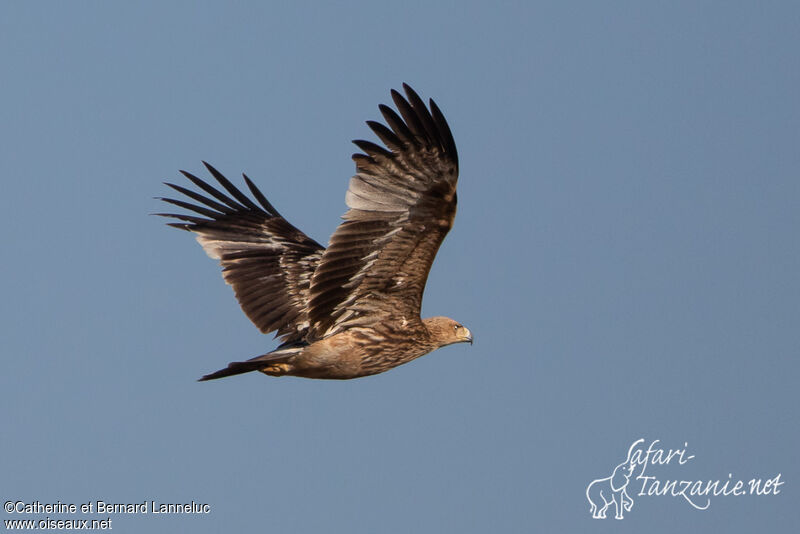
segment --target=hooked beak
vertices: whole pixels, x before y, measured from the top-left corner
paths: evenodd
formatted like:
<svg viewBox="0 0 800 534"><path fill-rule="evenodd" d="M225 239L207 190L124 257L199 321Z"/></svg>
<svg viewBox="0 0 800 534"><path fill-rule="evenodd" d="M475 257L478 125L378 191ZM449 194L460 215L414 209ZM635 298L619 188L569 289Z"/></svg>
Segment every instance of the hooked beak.
<svg viewBox="0 0 800 534"><path fill-rule="evenodd" d="M465 335L464 340L465 342L469 342L471 346L473 343L473 338L472 334L468 328L464 327Z"/></svg>

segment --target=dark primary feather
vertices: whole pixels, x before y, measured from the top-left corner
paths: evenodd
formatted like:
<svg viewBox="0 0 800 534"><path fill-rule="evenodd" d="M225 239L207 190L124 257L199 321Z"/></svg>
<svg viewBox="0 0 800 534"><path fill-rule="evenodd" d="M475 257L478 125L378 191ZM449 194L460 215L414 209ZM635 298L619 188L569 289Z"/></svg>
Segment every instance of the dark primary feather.
<svg viewBox="0 0 800 534"><path fill-rule="evenodd" d="M375 324L389 317L418 320L424 287L433 259L455 216L458 158L450 129L438 108L431 99L429 109L409 86L403 84L407 99L394 90L391 95L401 115L384 105L379 108L389 128L373 121L367 123L389 150L367 141L354 141L365 153L353 155L358 172L352 179L345 199L349 208L326 249L311 280L309 311L312 338L320 338L356 325Z"/></svg>
<svg viewBox="0 0 800 534"><path fill-rule="evenodd" d="M179 200L164 198L165 202L193 211L205 217L180 214L158 214L184 221L169 225L196 233L199 241L208 254L221 262L225 281L233 286L236 296L246 314L263 333L274 331L287 343L304 339L308 329L307 303L310 280L322 254L323 247L286 221L245 175L245 182L258 203L252 201L212 166L204 162L209 172L231 197L190 173L181 171L193 184L206 193L208 197L180 186L172 184L166 184L199 204L194 204Z"/></svg>

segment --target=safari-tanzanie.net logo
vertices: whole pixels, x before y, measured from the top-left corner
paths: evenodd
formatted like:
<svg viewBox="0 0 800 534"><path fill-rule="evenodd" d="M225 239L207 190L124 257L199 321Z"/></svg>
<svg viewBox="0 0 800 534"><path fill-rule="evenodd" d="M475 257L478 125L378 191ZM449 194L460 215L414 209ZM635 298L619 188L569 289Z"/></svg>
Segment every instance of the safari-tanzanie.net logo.
<svg viewBox="0 0 800 534"><path fill-rule="evenodd" d="M699 510L709 509L712 497L779 495L783 484L780 473L770 478L754 477L745 480L734 477L732 473L719 479L697 480L674 478L662 478L661 466L669 466L671 471L678 469L695 459L695 455L688 453L688 443L683 443L683 448L665 449L660 444L660 440L654 440L645 447L645 438L640 438L632 443L623 461L611 470L609 475L590 482L586 489L586 496L589 502L589 511L594 519L606 519L610 507L616 519L623 520L625 512L631 512L635 502L634 497L681 497L692 507Z"/></svg>

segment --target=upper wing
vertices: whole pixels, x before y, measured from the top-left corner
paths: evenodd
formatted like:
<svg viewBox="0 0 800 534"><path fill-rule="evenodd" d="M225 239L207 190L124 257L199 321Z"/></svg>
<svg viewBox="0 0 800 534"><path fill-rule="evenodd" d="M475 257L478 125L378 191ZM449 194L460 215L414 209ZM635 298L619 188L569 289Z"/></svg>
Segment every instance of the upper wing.
<svg viewBox="0 0 800 534"><path fill-rule="evenodd" d="M345 221L336 230L311 280L309 314L311 337L322 337L357 324L371 324L388 316L418 318L425 283L437 250L452 225L456 213L458 164L455 144L447 122L434 102L430 100L430 111L410 87L404 84L407 100L393 89L392 97L401 117L387 106L379 106L388 127L373 121L366 122L389 150L368 141L353 141L365 153L353 155L357 172L350 182L346 200L349 209L343 217Z"/></svg>
<svg viewBox="0 0 800 534"><path fill-rule="evenodd" d="M161 200L201 214L206 218L180 214L158 214L164 216L173 217L186 222L169 225L196 233L198 241L209 256L220 261L225 281L233 286L237 298L246 315L264 334L276 330L286 343L304 339L309 325L307 310L311 277L325 249L288 222L277 212L247 176L243 175L248 187L260 206L256 204L211 166L204 162L208 170L233 198L229 196L188 172L180 172L211 197L205 196L173 184L165 184L201 204L196 204L165 198Z"/></svg>

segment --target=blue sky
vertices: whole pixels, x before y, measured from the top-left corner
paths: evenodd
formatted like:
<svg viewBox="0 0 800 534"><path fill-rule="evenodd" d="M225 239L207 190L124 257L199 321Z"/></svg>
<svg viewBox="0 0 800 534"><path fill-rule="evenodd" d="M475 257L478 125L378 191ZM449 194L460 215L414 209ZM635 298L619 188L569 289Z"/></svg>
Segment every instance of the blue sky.
<svg viewBox="0 0 800 534"><path fill-rule="evenodd" d="M4 260L0 394L5 412L0 443L2 501L209 503L208 515L114 515L115 532L592 532L613 529L623 532L786 532L798 527L798 361L800 350L800 150L800 8L795 3L695 2L406 3L54 3L6 3L0 10L2 230ZM364 123L403 81L438 102L453 129L460 156L459 214L430 274L422 315L450 315L471 328L476 344L451 346L382 375L342 383L250 375L202 384L194 379L231 361L262 354L276 345L249 323L211 261L189 235L164 226L157 197L169 193L162 181L183 183L178 169L202 174L205 159L237 182L245 171L290 221L324 244L345 210L344 191L353 172L351 139L372 138ZM635 504L622 521L591 519L585 490L592 480L608 476L638 438L695 455L689 463L647 467L658 479L717 480L783 477L779 495L714 497L708 510L693 509L682 497L638 495L639 478L628 485ZM43 519L48 514L4 514L3 519ZM58 518L104 519L75 513Z"/></svg>

